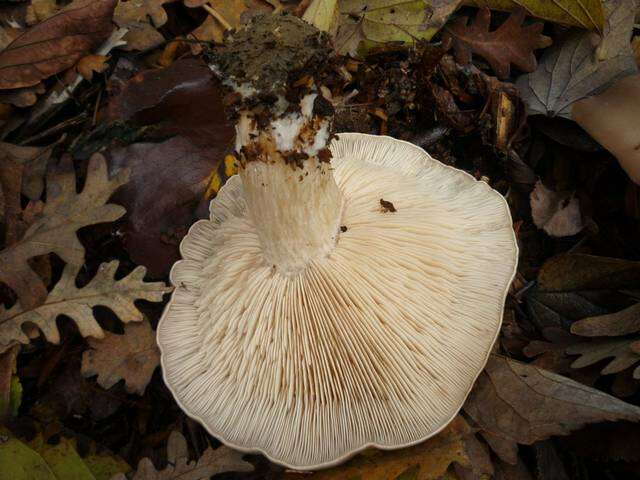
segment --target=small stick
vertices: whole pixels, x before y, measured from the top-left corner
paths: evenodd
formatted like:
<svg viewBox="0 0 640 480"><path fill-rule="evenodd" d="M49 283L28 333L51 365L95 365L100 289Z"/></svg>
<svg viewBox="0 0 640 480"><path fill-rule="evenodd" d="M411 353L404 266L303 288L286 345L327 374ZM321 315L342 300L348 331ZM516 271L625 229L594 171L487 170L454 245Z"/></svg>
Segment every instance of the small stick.
<svg viewBox="0 0 640 480"><path fill-rule="evenodd" d="M229 23L221 14L208 4L205 4L201 6L222 25L225 30L230 30L234 28Z"/></svg>

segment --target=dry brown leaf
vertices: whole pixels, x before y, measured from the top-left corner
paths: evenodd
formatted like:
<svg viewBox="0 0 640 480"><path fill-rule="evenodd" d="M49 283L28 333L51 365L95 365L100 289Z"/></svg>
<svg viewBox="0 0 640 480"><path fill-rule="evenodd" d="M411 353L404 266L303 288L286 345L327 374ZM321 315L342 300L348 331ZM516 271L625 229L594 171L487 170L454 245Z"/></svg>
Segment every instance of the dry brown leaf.
<svg viewBox="0 0 640 480"><path fill-rule="evenodd" d="M104 332L93 316L93 307L98 306L107 307L125 323L143 321L143 314L136 308L134 301L141 299L154 302L161 301L164 294L170 290L163 282L144 282L145 267L138 267L122 279L116 280L115 275L118 265L118 261L101 264L96 274L86 286L79 288L75 284L78 267L72 264L65 267L61 277L42 305L30 309L22 308L18 303L8 310L0 305L0 352L6 346L16 342L28 343L29 339L20 327L27 322L38 327L49 342L59 343L60 335L56 322L57 317L64 314L74 320L82 337L104 338Z"/></svg>
<svg viewBox="0 0 640 480"><path fill-rule="evenodd" d="M49 18L60 11L61 7L58 5L56 0L31 0L30 4L27 6L25 18L27 25L31 26L39 23Z"/></svg>
<svg viewBox="0 0 640 480"><path fill-rule="evenodd" d="M205 5L210 7L209 14L205 21L191 33L192 37L199 41L222 43L224 32L230 28L237 28L241 23L243 13L247 11L247 7L244 0L184 0L185 5L192 8ZM193 53L199 53L202 47L197 44L192 44L192 49ZM215 12L215 16L211 13L211 9Z"/></svg>
<svg viewBox="0 0 640 480"><path fill-rule="evenodd" d="M94 72L98 73L102 73L108 68L107 57L103 55L96 55L92 54L84 57L80 59L76 66L77 72L85 79L89 81L92 80Z"/></svg>
<svg viewBox="0 0 640 480"><path fill-rule="evenodd" d="M109 179L105 159L97 153L90 159L85 186L81 193L76 193L76 180L75 173L70 157L62 162L47 178L47 201L40 216L34 220L20 240L0 251L0 281L4 282L18 295L19 303L14 308L29 310L43 302L46 296L46 290L39 277L27 261L36 256L55 253L68 264L78 267L84 263L84 248L76 236L76 230L86 226L116 220L125 213L124 207L106 203L115 190L127 181L128 171L124 170L113 179ZM0 344L8 343L0 339ZM0 321L0 330L4 329Z"/></svg>
<svg viewBox="0 0 640 480"><path fill-rule="evenodd" d="M533 220L535 225L551 236L556 237L560 237L574 235L578 233L583 229L585 225L583 221L579 202L572 192L556 192L545 187L541 181L538 181L530 196L531 210Z"/></svg>
<svg viewBox="0 0 640 480"><path fill-rule="evenodd" d="M572 368L578 369L593 365L605 359L609 360L606 365L599 373L605 375L619 373L627 369L640 362L640 355L631 348L634 339L621 338L623 339L609 339L595 340L571 346L566 349L567 353L571 355L577 355L581 356L571 364ZM634 370L633 375L634 379L640 379L640 366Z"/></svg>
<svg viewBox="0 0 640 480"><path fill-rule="evenodd" d="M471 63L472 52L486 59L499 78L507 78L510 73L510 64L514 65L526 72L534 72L537 67L537 61L533 50L548 47L551 43L551 39L541 34L544 25L540 23L522 26L525 16L524 10L520 10L514 13L499 27L494 31L490 31L491 10L485 8L480 10L472 23L468 25L468 17L459 17L446 26L443 36L443 42L446 48L453 46L458 62L465 64Z"/></svg>
<svg viewBox="0 0 640 480"><path fill-rule="evenodd" d="M637 69L631 48L630 39L634 23L634 16L629 13L635 11L636 0L603 0L606 17L604 32L601 38L594 33L584 32L576 32L559 44L543 54L539 68L533 73L521 76L516 83L521 92L523 100L528 104L530 115L541 114L571 118L571 107L574 102L600 91L619 78L635 73Z"/></svg>
<svg viewBox="0 0 640 480"><path fill-rule="evenodd" d="M225 117L220 91L206 64L196 59L179 59L166 69L146 71L131 79L109 105L109 118L120 121L124 119L143 125L154 125L164 133L177 136L160 143L138 143L112 152L112 169L127 167L132 169L132 181L118 193L116 198L129 209L124 239L126 248L135 262L147 266L151 274L158 277L166 275L172 264L179 258L177 245L194 218L194 213L206 190L209 177L233 146L233 128Z"/></svg>
<svg viewBox="0 0 640 480"><path fill-rule="evenodd" d="M290 473L284 476L285 480L337 480L352 479L383 480L393 479L410 470L414 477L423 480L433 480L441 478L447 471L452 464L456 463L467 468L474 468L485 474L492 474L492 467L487 452L477 445L473 430L461 416L457 416L444 430L435 436L416 446L392 451L365 451L344 465L334 468L317 472L311 475Z"/></svg>
<svg viewBox="0 0 640 480"><path fill-rule="evenodd" d="M249 472L254 470L253 465L242 460L243 453L237 452L223 445L215 450L209 446L197 461L189 461L186 441L183 435L177 431L173 431L168 438L167 453L168 465L164 470L158 471L149 458L145 458L140 461L136 472L131 480L206 480L214 475L225 472ZM123 473L110 478L113 480L126 480L127 478Z"/></svg>
<svg viewBox="0 0 640 480"><path fill-rule="evenodd" d="M48 77L72 66L84 55L104 42L109 36L113 28L111 21L117 0L86 1L73 3L59 13L31 28L19 36L4 50L0 54L0 89L9 89L33 86Z"/></svg>
<svg viewBox="0 0 640 480"><path fill-rule="evenodd" d="M617 336L640 332L640 302L623 310L610 314L585 318L572 324L571 328L571 332L576 335L591 337L604 336Z"/></svg>
<svg viewBox="0 0 640 480"><path fill-rule="evenodd" d="M126 28L129 30L123 39L128 43L122 48L126 50L145 51L156 47L163 43L165 39L161 33L156 30L167 22L167 14L163 7L164 4L173 2L177 0L130 0L126 1L120 1L116 7L113 20L119 28Z"/></svg>
<svg viewBox="0 0 640 480"><path fill-rule="evenodd" d="M556 374L500 356L492 355L484 371L478 379L464 407L467 414L489 435L513 445L517 443L530 445L553 435L565 435L587 424L600 422L621 420L640 421L640 408L622 401L602 392ZM513 463L512 457L502 459Z"/></svg>
<svg viewBox="0 0 640 480"><path fill-rule="evenodd" d="M103 339L88 338L88 343L91 348L83 353L81 369L83 376L88 377L98 375L97 383L107 390L119 381L124 379L127 392L143 395L160 360L160 356L155 339L155 334L147 320L138 323L125 325L123 336L105 331Z"/></svg>
<svg viewBox="0 0 640 480"><path fill-rule="evenodd" d="M0 425L10 413L11 407L11 389L12 379L16 371L16 366L17 356L20 350L20 347L16 345L0 355Z"/></svg>
<svg viewBox="0 0 640 480"><path fill-rule="evenodd" d="M38 95L44 93L46 89L42 83L38 83L37 85L16 89L0 90L0 103L9 104L17 107L24 108L32 106L38 101Z"/></svg>
<svg viewBox="0 0 640 480"><path fill-rule="evenodd" d="M565 254L552 257L544 263L538 274L538 282L541 289L547 292L566 292L582 290L611 289L618 289L631 290L640 288L640 262L628 260L581 254Z"/></svg>

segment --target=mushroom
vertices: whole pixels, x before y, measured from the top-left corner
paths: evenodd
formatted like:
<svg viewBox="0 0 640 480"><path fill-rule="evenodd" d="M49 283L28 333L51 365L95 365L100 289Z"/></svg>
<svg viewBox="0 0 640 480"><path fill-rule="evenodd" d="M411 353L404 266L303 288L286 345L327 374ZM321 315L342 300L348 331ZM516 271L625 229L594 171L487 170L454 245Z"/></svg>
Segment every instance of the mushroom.
<svg viewBox="0 0 640 480"><path fill-rule="evenodd" d="M216 65L217 72L235 92L239 174L230 178L211 203L209 219L194 223L180 246L183 259L174 265L170 277L175 289L157 328L164 381L182 409L226 445L242 451L262 453L272 461L303 471L333 466L367 447L393 449L416 444L438 433L455 417L485 364L500 329L505 298L517 265L517 246L506 200L486 183L439 162L417 146L388 137L344 132L330 143L332 111L311 79L292 83L290 76L312 71L321 76L326 37L294 17L279 17L277 29L271 17L253 20L247 28L234 34ZM288 75L263 82L254 73L271 71L246 65L247 77L223 55L240 56L246 42L252 41L252 58L262 62L258 38L263 38L290 69ZM278 33L293 27L304 34L298 41L310 50L287 48L292 32Z"/></svg>
<svg viewBox="0 0 640 480"><path fill-rule="evenodd" d="M596 140L617 158L621 166L635 183L640 185L640 129L637 122L640 117L640 73L622 78L613 84L600 94L583 99L575 103L572 108L572 118Z"/></svg>

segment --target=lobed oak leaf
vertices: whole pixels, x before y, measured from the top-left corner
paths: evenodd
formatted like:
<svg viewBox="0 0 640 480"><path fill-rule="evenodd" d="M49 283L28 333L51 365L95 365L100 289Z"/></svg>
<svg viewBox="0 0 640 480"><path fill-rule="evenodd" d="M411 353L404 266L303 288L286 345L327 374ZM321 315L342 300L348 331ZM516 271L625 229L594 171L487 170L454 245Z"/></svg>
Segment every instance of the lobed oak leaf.
<svg viewBox="0 0 640 480"><path fill-rule="evenodd" d="M81 335L102 338L106 335L93 316L93 307L104 306L110 309L125 323L143 321L143 314L136 308L134 301L141 299L154 302L161 301L164 294L170 290L163 282L144 282L143 278L146 271L144 267L138 267L121 280L114 279L118 265L118 261L101 264L96 274L86 286L79 288L75 285L77 267L73 265L66 265L61 277L42 305L30 309L24 308L18 303L9 309L0 306L0 347L18 342L27 344L30 338L20 329L24 323L34 324L40 329L47 340L57 344L60 340L60 334L56 322L57 317L64 314L72 319L77 325Z"/></svg>
<svg viewBox="0 0 640 480"><path fill-rule="evenodd" d="M113 28L111 21L117 0L100 0L92 1L82 0L73 3L58 13L21 34L0 53L0 89L13 89L36 85L42 80L72 66L84 55L104 42L109 36Z"/></svg>
<svg viewBox="0 0 640 480"><path fill-rule="evenodd" d="M168 18L167 14L163 7L164 4L173 2L177 0L130 0L128 1L120 1L115 10L114 17L114 21L118 27L125 28L129 30L124 38L126 45L123 49L128 50L145 51L157 47L165 41L164 36L156 30L167 22Z"/></svg>
<svg viewBox="0 0 640 480"><path fill-rule="evenodd" d="M499 78L505 78L509 76L511 63L526 72L534 72L537 67L537 61L533 51L551 45L551 39L541 34L543 27L543 23L536 23L522 27L525 16L525 10L519 10L510 15L508 19L494 31L490 31L491 12L486 8L479 10L474 22L468 23L468 17L459 17L446 26L443 36L443 42L446 49L453 46L457 61L463 64L470 64L473 52L486 59Z"/></svg>
<svg viewBox="0 0 640 480"><path fill-rule="evenodd" d="M481 478L490 476L493 472L489 453L477 439L472 428L459 414L442 432L418 445L394 451L375 451L370 453L364 452L343 465L311 474L297 474L292 472L285 475L284 480L334 480L353 479L382 480L402 478L438 479L443 477L452 465L470 472L471 478Z"/></svg>
<svg viewBox="0 0 640 480"><path fill-rule="evenodd" d="M124 335L119 335L108 332L104 332L104 338L100 339L88 338L90 348L83 353L81 369L83 376L88 377L98 375L97 381L99 385L106 389L110 388L120 380L124 379L127 392L142 395L150 381L155 369L159 364L160 356L155 339L155 335L148 321L144 320L139 323L125 325Z"/></svg>
<svg viewBox="0 0 640 480"><path fill-rule="evenodd" d="M255 468L249 463L242 460L243 453L235 451L228 447L222 446L216 449L209 447L205 450L200 458L195 461L189 461L186 441L183 435L177 431L173 431L169 437L167 447L167 457L169 465L164 470L158 471L149 458L145 458L140 461L136 472L131 480L203 480L208 479L214 475L225 472L249 472ZM127 480L125 474L119 474L111 478L111 480Z"/></svg>
<svg viewBox="0 0 640 480"><path fill-rule="evenodd" d="M107 167L104 157L96 153L89 161L86 182L81 193L76 193L76 182L75 173L70 158L66 158L47 178L47 201L39 217L34 220L19 241L0 251L0 280L8 285L18 296L19 304L14 307L20 310L31 310L43 302L46 296L46 290L39 277L27 261L36 256L55 253L68 264L77 267L84 263L84 248L76 236L76 231L85 226L116 220L125 213L125 208L107 202L115 190L125 183L128 177L128 170L124 169L111 180L107 173ZM8 343L0 339L0 344ZM3 326L0 320L0 332Z"/></svg>
<svg viewBox="0 0 640 480"><path fill-rule="evenodd" d="M108 67L107 61L107 57L103 55L88 55L80 59L76 66L77 71L84 79L89 81L92 80L94 72L101 73L105 71Z"/></svg>

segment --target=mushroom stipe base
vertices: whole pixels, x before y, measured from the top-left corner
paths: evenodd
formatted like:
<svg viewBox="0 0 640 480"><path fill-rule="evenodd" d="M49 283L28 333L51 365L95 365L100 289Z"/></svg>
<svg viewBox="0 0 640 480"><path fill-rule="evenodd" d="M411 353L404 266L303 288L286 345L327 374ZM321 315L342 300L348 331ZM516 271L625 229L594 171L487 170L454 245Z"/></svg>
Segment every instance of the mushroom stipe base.
<svg viewBox="0 0 640 480"><path fill-rule="evenodd" d="M507 204L499 193L462 171L443 165L412 144L387 137L341 133L332 145L334 177L345 199L334 248L323 257L311 259L304 269L283 275L264 260L255 227L247 214L240 177L231 177L211 204L211 219L195 223L181 244L182 259L172 268L171 281L176 288L159 324L157 336L165 382L182 409L222 442L240 451L261 453L274 462L299 470L315 470L339 464L365 448L395 449L417 444L438 433L456 416L487 360L501 326L504 301L517 267L517 245ZM396 213L381 212L380 199L393 203Z"/></svg>

